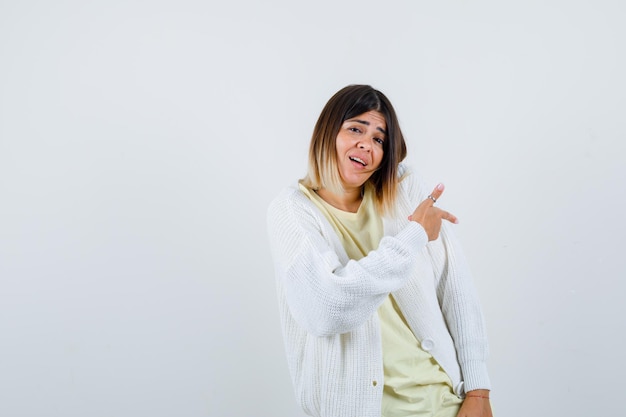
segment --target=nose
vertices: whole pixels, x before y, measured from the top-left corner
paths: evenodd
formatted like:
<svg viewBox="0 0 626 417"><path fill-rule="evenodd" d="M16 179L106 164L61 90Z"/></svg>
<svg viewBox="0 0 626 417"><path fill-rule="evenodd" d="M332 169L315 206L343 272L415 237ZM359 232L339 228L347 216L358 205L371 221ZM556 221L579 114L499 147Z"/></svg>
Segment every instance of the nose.
<svg viewBox="0 0 626 417"><path fill-rule="evenodd" d="M370 150L372 146L371 141L367 140L361 140L358 144L358 148L361 149L368 151Z"/></svg>

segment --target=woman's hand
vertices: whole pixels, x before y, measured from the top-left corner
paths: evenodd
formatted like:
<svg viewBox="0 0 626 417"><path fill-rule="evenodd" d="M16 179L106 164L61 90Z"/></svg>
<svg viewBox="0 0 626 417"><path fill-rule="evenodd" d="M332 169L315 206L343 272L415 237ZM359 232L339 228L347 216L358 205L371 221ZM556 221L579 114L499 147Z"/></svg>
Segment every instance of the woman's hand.
<svg viewBox="0 0 626 417"><path fill-rule="evenodd" d="M450 213L444 210L434 207L434 204L439 198L443 192L444 188L443 184L438 184L429 197L419 204L413 213L409 216L409 220L418 222L425 230L428 236L429 241L435 240L438 238L441 227L442 220L446 220L454 223L458 223L458 219Z"/></svg>
<svg viewBox="0 0 626 417"><path fill-rule="evenodd" d="M489 390L475 390L467 393L462 405L456 417L493 417L489 397Z"/></svg>

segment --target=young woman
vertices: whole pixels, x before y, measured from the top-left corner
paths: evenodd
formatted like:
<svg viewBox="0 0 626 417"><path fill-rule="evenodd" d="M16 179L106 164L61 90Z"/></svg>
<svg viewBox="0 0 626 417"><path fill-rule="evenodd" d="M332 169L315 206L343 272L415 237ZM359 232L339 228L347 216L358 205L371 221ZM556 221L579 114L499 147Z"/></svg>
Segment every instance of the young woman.
<svg viewBox="0 0 626 417"><path fill-rule="evenodd" d="M482 314L467 264L448 224L458 222L455 216L434 206L444 190L441 184L429 193L411 171L401 163L406 155L406 146L393 106L382 93L366 85L350 85L337 92L326 104L315 126L310 146L308 175L296 185L286 189L274 199L268 210L268 227L276 274L280 312L288 363L298 402L309 415L323 417L389 417L412 416L461 417L492 417L489 395L490 384L485 363L488 349Z"/></svg>

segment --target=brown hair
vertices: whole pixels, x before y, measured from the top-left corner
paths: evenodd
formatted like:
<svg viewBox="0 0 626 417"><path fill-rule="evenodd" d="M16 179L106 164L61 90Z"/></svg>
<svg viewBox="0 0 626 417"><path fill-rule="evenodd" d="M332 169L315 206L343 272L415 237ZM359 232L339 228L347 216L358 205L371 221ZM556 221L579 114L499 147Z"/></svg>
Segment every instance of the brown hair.
<svg viewBox="0 0 626 417"><path fill-rule="evenodd" d="M398 165L406 156L406 146L395 111L390 102L384 94L368 85L350 85L340 90L332 96L323 109L317 121L312 136L309 151L309 162L308 173L302 182L305 186L315 189L325 188L336 193L343 191L337 165L336 138L343 123L347 120L372 110L382 114L386 122L387 137L384 143L383 156L379 169L371 175L368 181L374 188L376 206L381 214L391 211L396 197L398 181Z"/></svg>

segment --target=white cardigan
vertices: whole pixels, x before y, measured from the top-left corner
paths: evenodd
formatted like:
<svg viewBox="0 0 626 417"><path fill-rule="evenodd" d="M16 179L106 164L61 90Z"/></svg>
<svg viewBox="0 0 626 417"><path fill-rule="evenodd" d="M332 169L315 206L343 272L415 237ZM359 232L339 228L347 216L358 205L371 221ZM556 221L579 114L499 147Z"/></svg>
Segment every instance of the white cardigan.
<svg viewBox="0 0 626 417"><path fill-rule="evenodd" d="M268 229L275 268L280 312L288 364L298 402L309 415L323 417L380 417L382 392L384 382L380 332L377 309L391 292L409 325L424 349L434 357L451 378L456 394L462 397L465 391L490 388L486 365L488 348L482 314L467 264L457 242L445 220L438 240L429 243L425 231L419 223L408 221L407 217L428 194L417 178L401 164L400 175L404 177L400 184L397 202L397 216L383 218L385 236L377 249L358 261L349 259L334 230L316 206L295 186L286 189L273 200L268 209Z"/></svg>

